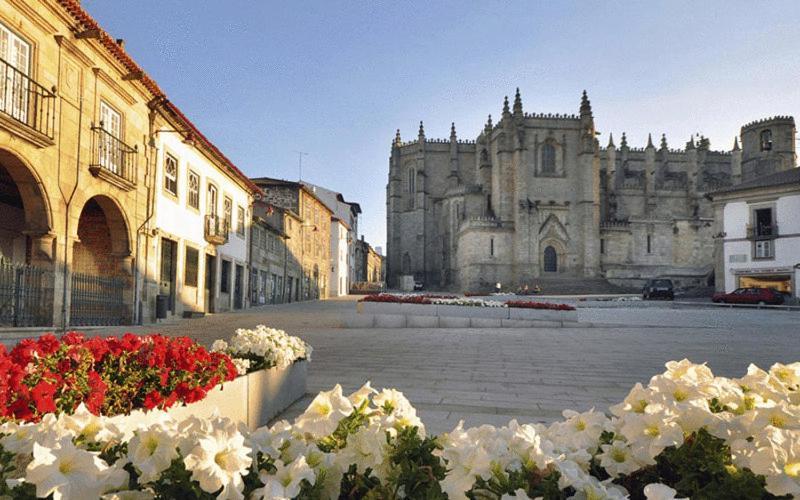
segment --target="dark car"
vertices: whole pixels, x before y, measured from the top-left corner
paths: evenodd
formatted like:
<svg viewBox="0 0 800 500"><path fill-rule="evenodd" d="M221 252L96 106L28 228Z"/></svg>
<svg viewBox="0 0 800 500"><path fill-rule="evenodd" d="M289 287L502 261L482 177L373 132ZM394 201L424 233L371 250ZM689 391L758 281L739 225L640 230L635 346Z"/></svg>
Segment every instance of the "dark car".
<svg viewBox="0 0 800 500"><path fill-rule="evenodd" d="M648 280L642 291L642 298L645 300L660 298L670 300L674 300L674 288L671 280L658 278L659 279L652 279Z"/></svg>
<svg viewBox="0 0 800 500"><path fill-rule="evenodd" d="M416 291L420 291L424 290L424 283L420 280L415 280L414 283L414 290Z"/></svg>
<svg viewBox="0 0 800 500"><path fill-rule="evenodd" d="M750 287L746 288L739 288L730 293L716 292L712 297L712 301L716 303L745 304L762 304L778 305L784 303L784 296L779 292L769 288Z"/></svg>

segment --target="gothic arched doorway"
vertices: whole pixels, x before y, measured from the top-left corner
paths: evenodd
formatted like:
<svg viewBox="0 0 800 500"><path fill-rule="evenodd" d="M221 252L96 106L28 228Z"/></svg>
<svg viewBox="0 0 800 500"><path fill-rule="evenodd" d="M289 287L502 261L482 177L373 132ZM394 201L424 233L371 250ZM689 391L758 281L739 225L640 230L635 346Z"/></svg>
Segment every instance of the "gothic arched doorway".
<svg viewBox="0 0 800 500"><path fill-rule="evenodd" d="M103 195L93 197L87 201L81 211L77 228L77 239L73 245L71 291L70 324L74 326L97 325L117 325L129 323L131 319L129 284L131 258L128 226L123 213L115 201Z"/></svg>
<svg viewBox="0 0 800 500"><path fill-rule="evenodd" d="M543 264L544 272L558 272L558 258L557 253L553 246L548 246L544 249L543 260Z"/></svg>

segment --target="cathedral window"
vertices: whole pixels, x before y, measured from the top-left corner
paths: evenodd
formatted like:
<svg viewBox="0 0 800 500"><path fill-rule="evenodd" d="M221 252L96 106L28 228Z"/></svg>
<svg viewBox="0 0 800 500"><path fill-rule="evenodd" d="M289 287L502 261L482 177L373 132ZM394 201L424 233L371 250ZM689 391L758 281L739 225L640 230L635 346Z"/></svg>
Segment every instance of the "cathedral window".
<svg viewBox="0 0 800 500"><path fill-rule="evenodd" d="M605 255L606 251L605 239L600 238L600 253Z"/></svg>
<svg viewBox="0 0 800 500"><path fill-rule="evenodd" d="M554 146L549 143L545 143L542 148L542 173L551 174L555 173L556 169L556 151Z"/></svg>
<svg viewBox="0 0 800 500"><path fill-rule="evenodd" d="M490 256L494 256L494 238L490 238Z"/></svg>
<svg viewBox="0 0 800 500"><path fill-rule="evenodd" d="M772 149L772 134L771 130L767 129L762 131L760 135L761 151L768 151Z"/></svg>
<svg viewBox="0 0 800 500"><path fill-rule="evenodd" d="M652 237L649 233L646 237L646 241L647 253L650 254L652 253Z"/></svg>
<svg viewBox="0 0 800 500"><path fill-rule="evenodd" d="M409 195L409 204L412 209L415 205L416 183L416 171L413 167L408 169L408 177L407 175L408 186L407 187Z"/></svg>

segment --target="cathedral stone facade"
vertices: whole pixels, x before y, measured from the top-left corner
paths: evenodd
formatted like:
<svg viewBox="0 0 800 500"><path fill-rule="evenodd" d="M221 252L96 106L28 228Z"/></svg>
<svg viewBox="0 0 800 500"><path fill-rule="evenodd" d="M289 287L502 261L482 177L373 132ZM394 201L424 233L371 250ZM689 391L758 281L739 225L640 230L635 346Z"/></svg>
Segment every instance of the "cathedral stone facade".
<svg viewBox="0 0 800 500"><path fill-rule="evenodd" d="M711 151L708 139L692 136L683 149L670 149L663 135L657 147L650 138L645 148L630 147L623 132L618 148L610 134L607 148L599 147L590 103L584 91L578 114L525 114L518 89L512 107L506 97L501 119L494 125L491 116L476 140L458 140L454 124L449 139L427 139L421 122L417 140L402 142L399 130L392 145L387 190L387 279L390 286L399 286L401 276L412 275L427 287L465 291L489 289L498 281L507 289L553 278L584 280L604 278L618 285L639 286L646 277L669 276L681 286L703 285L713 279L713 212L705 193L795 166L795 125L792 117L775 117L750 123L741 128L741 149L736 138L731 151Z"/></svg>

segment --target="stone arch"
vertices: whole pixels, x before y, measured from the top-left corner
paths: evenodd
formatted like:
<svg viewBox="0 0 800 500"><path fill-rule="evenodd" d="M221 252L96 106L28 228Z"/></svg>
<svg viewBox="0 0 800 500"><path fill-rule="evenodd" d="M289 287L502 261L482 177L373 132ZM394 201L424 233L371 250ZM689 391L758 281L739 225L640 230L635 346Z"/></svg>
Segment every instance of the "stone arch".
<svg viewBox="0 0 800 500"><path fill-rule="evenodd" d="M17 154L9 150L0 148L0 254L12 260L29 263L43 260L52 262L52 213L48 197L41 180L35 170Z"/></svg>
<svg viewBox="0 0 800 500"><path fill-rule="evenodd" d="M124 212L115 200L105 195L97 195L88 199L82 207L75 230L77 238L73 250L72 266L74 271L84 273L106 276L122 275L131 272L127 265L131 257L131 249L129 225Z"/></svg>

